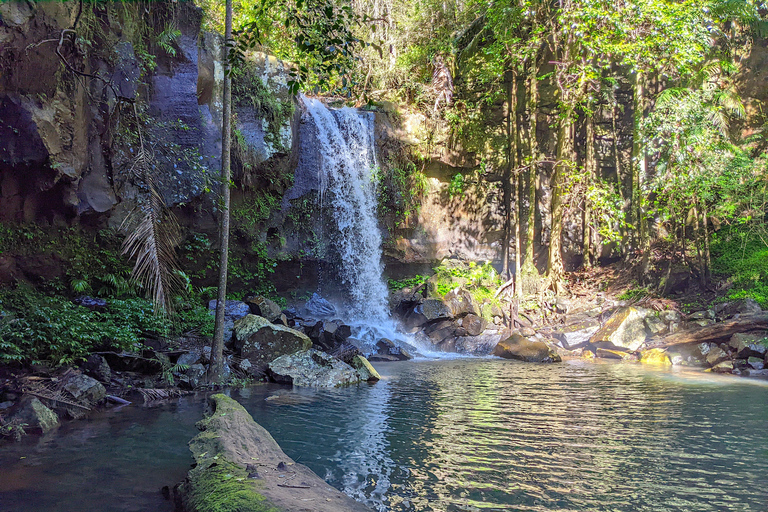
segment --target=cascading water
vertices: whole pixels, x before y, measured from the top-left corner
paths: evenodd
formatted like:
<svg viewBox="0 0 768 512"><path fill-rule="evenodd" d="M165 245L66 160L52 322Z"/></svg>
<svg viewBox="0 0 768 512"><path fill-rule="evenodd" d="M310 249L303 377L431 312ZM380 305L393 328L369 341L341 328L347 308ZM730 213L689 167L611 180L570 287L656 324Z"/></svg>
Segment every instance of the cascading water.
<svg viewBox="0 0 768 512"><path fill-rule="evenodd" d="M302 97L304 104L316 127L320 153L320 204L331 212L333 233L326 233L339 256L338 278L347 296L341 316L353 326L358 328L356 335L369 343L375 342L375 337L392 337L396 330L389 314L387 302L387 288L382 278L381 237L376 216L377 202L374 171L377 166L374 141L373 115L350 108L329 110L320 100Z"/></svg>

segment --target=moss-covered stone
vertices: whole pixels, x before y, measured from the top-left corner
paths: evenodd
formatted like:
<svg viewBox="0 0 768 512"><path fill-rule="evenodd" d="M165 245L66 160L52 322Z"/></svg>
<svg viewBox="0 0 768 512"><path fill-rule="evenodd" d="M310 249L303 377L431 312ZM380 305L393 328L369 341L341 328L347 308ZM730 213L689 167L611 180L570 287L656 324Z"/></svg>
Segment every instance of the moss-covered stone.
<svg viewBox="0 0 768 512"><path fill-rule="evenodd" d="M366 507L333 488L304 466L294 463L280 448L269 433L255 421L238 402L222 394L210 396L211 411L196 426L202 431L190 441L190 448L196 463L184 481L176 487L175 497L177 509L183 512L271 512L308 510L307 503L312 503L311 509L315 512L371 512ZM296 486L287 488L284 484L289 475Z"/></svg>
<svg viewBox="0 0 768 512"><path fill-rule="evenodd" d="M280 512L278 508L273 506L266 498L257 491L258 480L248 480L248 474L244 469L233 463L226 460L221 460L205 465L199 465L191 471L189 481L185 483L186 489L184 504L185 510L200 512Z"/></svg>
<svg viewBox="0 0 768 512"><path fill-rule="evenodd" d="M361 379L369 382L381 380L380 374L377 371L366 358L360 355L355 355L350 365L357 370L360 375Z"/></svg>

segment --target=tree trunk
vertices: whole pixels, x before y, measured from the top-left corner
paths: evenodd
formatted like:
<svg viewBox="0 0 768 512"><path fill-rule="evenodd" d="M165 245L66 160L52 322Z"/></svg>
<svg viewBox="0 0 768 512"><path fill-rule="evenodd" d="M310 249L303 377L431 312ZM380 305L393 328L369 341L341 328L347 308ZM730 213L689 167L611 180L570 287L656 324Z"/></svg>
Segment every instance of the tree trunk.
<svg viewBox="0 0 768 512"><path fill-rule="evenodd" d="M217 303L215 315L215 323L210 366L208 373L208 381L213 383L219 381L223 367L224 321L226 302L226 295L228 264L230 190L231 111L231 77L229 59L229 46L226 46L224 63L225 71L223 94L222 140L221 192L219 237L220 245L220 264ZM226 0L225 42L229 43L232 38L232 0Z"/></svg>
<svg viewBox="0 0 768 512"><path fill-rule="evenodd" d="M706 205L702 206L702 221L703 233L704 255L704 263L705 267L704 272L705 286L709 286L711 279L711 260L709 236L708 221L708 215Z"/></svg>
<svg viewBox="0 0 768 512"><path fill-rule="evenodd" d="M635 78L634 107L633 149L632 168L632 186L633 218L635 225L635 246L641 253L641 272L644 279L648 276L650 264L650 232L646 215L642 204L643 200L641 188L647 173L647 162L644 148L642 144L640 132L645 109L645 97L644 78L642 72L638 71Z"/></svg>
<svg viewBox="0 0 768 512"><path fill-rule="evenodd" d="M513 188L514 170L516 166L517 144L516 102L517 94L517 74L513 71L507 74L507 103L506 130L507 144L506 165L504 177L505 225L504 229L503 268L502 272L507 280L511 274L509 267L509 253L511 244L514 215L513 204L517 204L513 199Z"/></svg>
<svg viewBox="0 0 768 512"><path fill-rule="evenodd" d="M696 248L698 267L700 273L699 278L701 286L706 288L705 269L704 259L702 251L701 230L699 218L699 214L697 206L695 205L693 210L694 220L694 240Z"/></svg>
<svg viewBox="0 0 768 512"><path fill-rule="evenodd" d="M547 277L555 284L564 274L564 267L562 255L562 236L565 193L563 189L567 175L573 162L573 138L574 118L573 109L569 107L564 107L558 127L557 142L557 155L551 181L552 196L551 205L551 229L547 270Z"/></svg>
<svg viewBox="0 0 768 512"><path fill-rule="evenodd" d="M613 143L614 163L616 171L618 193L622 201L622 209L626 218L631 218L631 202L625 197L619 143L619 132L617 127L618 107L618 101L615 97L612 109L612 125ZM622 256L626 257L628 253L627 234L626 226L622 225L619 227L621 235L621 246L620 248Z"/></svg>
<svg viewBox="0 0 768 512"><path fill-rule="evenodd" d="M592 221L589 201L587 195L596 175L596 164L594 138L594 116L589 116L586 121L586 160L585 164L586 184L582 221L583 225L583 267L589 268L593 265L594 253L592 239Z"/></svg>
<svg viewBox="0 0 768 512"><path fill-rule="evenodd" d="M524 267L527 274L536 272L534 258L535 226L535 216L537 200L536 193L537 189L536 182L538 171L539 151L536 134L537 130L538 96L538 80L537 76L538 66L534 60L529 69L528 81L529 97L528 101L529 119L529 140L530 166L528 174L528 192L529 208L527 214L525 245Z"/></svg>

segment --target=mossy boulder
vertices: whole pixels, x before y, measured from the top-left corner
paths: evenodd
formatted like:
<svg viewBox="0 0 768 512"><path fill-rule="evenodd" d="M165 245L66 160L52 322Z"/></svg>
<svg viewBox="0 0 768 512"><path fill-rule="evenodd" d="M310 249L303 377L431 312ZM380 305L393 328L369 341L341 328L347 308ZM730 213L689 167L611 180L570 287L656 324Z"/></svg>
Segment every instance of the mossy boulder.
<svg viewBox="0 0 768 512"><path fill-rule="evenodd" d="M360 375L361 380L364 380L370 382L374 382L382 379L377 371L366 358L360 355L355 355L352 360L351 366L357 370Z"/></svg>
<svg viewBox="0 0 768 512"><path fill-rule="evenodd" d="M561 357L544 342L536 341L532 341L519 334L515 333L501 342L494 348L493 355L507 359L513 359L528 362L543 362L548 363L557 362L561 362Z"/></svg>
<svg viewBox="0 0 768 512"><path fill-rule="evenodd" d="M175 488L174 497L178 511L185 512L269 512L311 510L315 512L370 512L366 507L333 488L303 465L294 463L281 449L268 432L256 422L238 402L222 394L210 396L210 409L206 417L196 425L202 431L190 441L189 446L195 460L195 467L189 471L186 479ZM293 487L283 487L289 477Z"/></svg>
<svg viewBox="0 0 768 512"><path fill-rule="evenodd" d="M233 336L235 348L240 351L242 357L249 360L256 368L262 368L272 361L283 355L288 355L309 349L312 344L310 338L303 333L282 325L273 324L263 317L249 314L235 323Z"/></svg>
<svg viewBox="0 0 768 512"><path fill-rule="evenodd" d="M59 418L57 414L42 403L38 398L26 396L22 401L21 406L17 413L11 419L19 424L24 425L25 430L37 430L46 433L59 425Z"/></svg>

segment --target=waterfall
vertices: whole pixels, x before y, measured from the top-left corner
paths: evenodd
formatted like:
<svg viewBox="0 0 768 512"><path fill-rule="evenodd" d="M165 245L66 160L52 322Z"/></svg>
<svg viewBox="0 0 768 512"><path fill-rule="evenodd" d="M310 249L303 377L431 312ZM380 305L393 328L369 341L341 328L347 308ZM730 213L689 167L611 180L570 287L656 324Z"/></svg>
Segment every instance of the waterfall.
<svg viewBox="0 0 768 512"><path fill-rule="evenodd" d="M374 141L373 114L350 108L330 110L319 100L301 97L316 127L320 156L319 176L321 205L331 212L333 220L326 236L339 256L337 276L347 298L343 307L343 317L352 324L375 326L381 330L394 332L394 324L390 319L387 300L388 290L382 278L381 245L382 239L378 224L375 172L377 162Z"/></svg>

